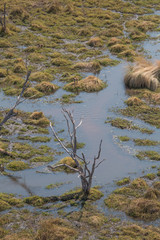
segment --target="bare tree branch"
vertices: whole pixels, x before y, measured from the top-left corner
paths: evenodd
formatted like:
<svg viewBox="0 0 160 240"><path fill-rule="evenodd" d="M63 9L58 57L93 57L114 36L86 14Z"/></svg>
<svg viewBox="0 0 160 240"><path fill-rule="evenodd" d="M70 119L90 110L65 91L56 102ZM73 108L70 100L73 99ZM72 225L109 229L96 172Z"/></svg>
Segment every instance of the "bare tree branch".
<svg viewBox="0 0 160 240"><path fill-rule="evenodd" d="M78 125L77 125L75 129L79 128L81 125L83 121L82 122L82 118L80 122Z"/></svg>
<svg viewBox="0 0 160 240"><path fill-rule="evenodd" d="M99 149L97 157L95 157L95 160L98 160L100 158L101 150L102 142L102 138L99 145Z"/></svg>
<svg viewBox="0 0 160 240"><path fill-rule="evenodd" d="M50 122L50 126L54 136L68 155L72 158L75 163L77 167L78 168L74 168L70 166L67 164L61 164L52 166L48 166L49 169L53 170L59 167L61 167L63 166L68 168L78 173L80 177L82 186L82 190L85 196L87 196L89 194L92 183L93 175L95 171L95 169L105 160L103 160L98 163L97 164L97 160L99 160L101 154L102 140L100 142L97 156L94 157L93 163L91 169L91 171L88 166L90 162L91 161L86 161L86 158L83 152L81 157L76 154L77 150L77 136L76 129L81 126L82 122L82 119L80 122L76 127L75 122L72 113L67 110L63 108L63 114L66 120L72 150L70 152L68 149L63 143L58 136L55 131L51 123ZM82 164L79 163L80 160ZM84 166L82 168L81 164L82 165ZM71 129L72 126L72 131Z"/></svg>
<svg viewBox="0 0 160 240"><path fill-rule="evenodd" d="M32 71L28 71L27 74L26 79L23 85L22 90L20 94L17 98L17 100L15 104L9 111L1 122L0 125L0 131L4 123L8 121L12 116L13 118L14 113L14 109L23 101L21 101L21 97L22 97L24 92L28 86L27 87L27 83L28 83L31 72Z"/></svg>
<svg viewBox="0 0 160 240"><path fill-rule="evenodd" d="M95 169L98 168L101 163L105 161L105 159L104 159L98 163L95 167Z"/></svg>
<svg viewBox="0 0 160 240"><path fill-rule="evenodd" d="M72 152L69 151L62 142L57 135L53 127L51 121L50 123L50 127L52 131L54 136L60 144L64 150L68 153L71 158L72 156Z"/></svg>
<svg viewBox="0 0 160 240"><path fill-rule="evenodd" d="M57 164L59 165L52 166L48 165L48 168L52 170L53 170L60 167L66 167L73 171L74 171L80 174L79 170L70 166L67 164Z"/></svg>

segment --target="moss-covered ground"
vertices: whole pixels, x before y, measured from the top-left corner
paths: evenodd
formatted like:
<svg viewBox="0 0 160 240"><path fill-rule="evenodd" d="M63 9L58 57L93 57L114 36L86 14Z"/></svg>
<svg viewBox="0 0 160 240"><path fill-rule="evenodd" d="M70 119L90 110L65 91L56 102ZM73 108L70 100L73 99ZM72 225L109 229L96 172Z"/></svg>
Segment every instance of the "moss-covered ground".
<svg viewBox="0 0 160 240"><path fill-rule="evenodd" d="M0 2L0 15L3 15L3 4L6 3L7 14L6 19L6 31L0 25L0 87L6 96L14 96L20 93L25 80L27 69L32 70L28 87L23 94L25 98L34 99L53 94L60 88L74 93L66 93L54 100L63 103L77 103L76 97L82 91L89 93L99 91L107 87L107 83L94 76L100 72L102 68L117 65L122 59L131 62L135 61L139 55L143 55L143 50L136 44L150 38L149 32L159 31L160 16L155 14L153 9L160 10L159 0L135 1L111 0L105 1L85 0L87 1L59 0L50 1L40 0L19 1L6 0ZM160 240L159 228L147 225L126 222L111 216L106 216L96 208L93 202L103 198L103 193L97 188L93 188L86 203L81 197L81 191L77 189L58 196L49 197L33 196L25 198L4 193L0 193L0 238L4 240L27 240L94 239L114 240L151 239ZM49 121L42 112L27 113L20 111L15 111L15 116L3 126L1 132L0 149L5 150L7 154L0 152L0 165L6 170L2 174L11 174L15 171L21 171L36 166L36 163L41 164L53 161L55 151L46 145L50 140L48 128ZM122 211L131 218L150 222L160 217L160 192L159 171L156 173L149 173L140 178L132 180L128 177L116 182L119 187L105 199L105 205L109 208ZM118 117L106 121L113 126L123 130L126 129L130 131L135 130L145 134L152 134L156 128L160 128L160 88L153 92L146 89L127 89L126 92L129 96L124 109L117 110ZM159 141L148 139L135 138L128 136L119 136L119 140L126 143L133 141L135 147L159 146ZM141 160L160 161L160 152L146 149L142 151L138 150L136 156ZM62 186L62 183L51 183L46 190L51 192L53 188ZM149 126L142 127L134 123L134 119L138 119ZM0 112L0 122L4 117L6 110ZM76 211L68 211L68 207L77 207ZM56 216L46 210L55 210ZM32 212L26 209L32 205ZM91 75L86 77L86 71ZM109 51L110 55L105 54Z"/></svg>
<svg viewBox="0 0 160 240"><path fill-rule="evenodd" d="M55 79L65 81L64 72L74 76L73 82L77 81L77 74L81 74L86 71L93 72L98 72L103 66L113 66L119 63L117 60L112 59L107 55L103 54L104 50L108 50L120 58L132 61L139 55L136 45L137 41L141 41L148 38L147 31L155 31L159 30L160 17L157 15L153 15L152 4L157 11L159 7L157 0L151 3L147 1L147 5L144 1L131 1L125 2L121 0L100 1L102 2L88 0L84 2L80 2L71 0L48 2L50 1L41 1L31 0L26 2L6 0L7 18L7 27L5 33L3 28L0 29L0 50L1 54L0 61L0 84L5 94L10 95L17 95L20 91L23 84L27 69L26 64L32 71L29 89L26 90L24 96L27 98L39 98L49 94L53 94L59 87L54 82ZM3 0L0 4L0 9L3 13ZM101 88L95 88L95 92L101 90ZM139 15L135 21L134 14ZM146 13L150 14L148 18ZM79 90L85 90L80 88Z"/></svg>
<svg viewBox="0 0 160 240"><path fill-rule="evenodd" d="M117 210L121 210L131 217L136 219L140 219L146 221L150 221L159 218L160 208L160 204L159 200L160 196L159 188L157 184L159 182L155 174L148 174L141 178L135 179L131 182L126 182L126 186L116 189L106 200L105 198L105 203L109 208L113 208ZM144 179L148 179L149 182L148 182Z"/></svg>
<svg viewBox="0 0 160 240"><path fill-rule="evenodd" d="M49 121L42 112L34 112L32 113L20 111L15 110L15 116L6 123L2 129L1 133L0 146L1 150L0 155L0 163L6 170L15 171L25 170L26 169L32 167L35 162L42 164L45 162L50 162L54 160L55 151L51 148L44 144L50 141L52 139L47 136L49 133L48 129ZM2 111L1 113L2 119L6 112L6 111ZM36 143L41 143L44 145L39 145Z"/></svg>

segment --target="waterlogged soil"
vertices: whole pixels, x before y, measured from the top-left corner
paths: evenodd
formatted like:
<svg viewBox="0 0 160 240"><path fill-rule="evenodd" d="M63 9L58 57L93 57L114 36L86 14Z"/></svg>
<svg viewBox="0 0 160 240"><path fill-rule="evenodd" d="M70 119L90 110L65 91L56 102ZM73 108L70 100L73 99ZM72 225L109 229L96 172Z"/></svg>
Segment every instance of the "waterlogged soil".
<svg viewBox="0 0 160 240"><path fill-rule="evenodd" d="M5 124L1 132L0 147L7 153L0 155L1 172L0 179L0 199L1 203L0 235L2 239L142 239L160 239L159 224L160 201L159 182L159 163L160 159L159 144L160 125L159 118L159 88L154 92L144 89L125 89L123 82L127 64L132 64L138 58L142 57L154 61L159 58L160 5L158 1L124 1L120 0L98 1L53 1L26 1L28 3L6 0L7 14L7 28L5 33L0 26L0 97L1 101L0 120L4 117L5 113L15 102L21 90L26 77L27 70L31 70L31 74L28 88L24 94L25 101L19 105L14 117ZM83 152L91 162L97 153L100 140L103 139L101 159L106 159L96 170L93 180L93 186L101 186L101 189L96 188L87 202L74 198L67 201L63 201L67 197L64 193L80 186L80 180L77 175L61 169L53 173L48 170L47 166L58 163L67 156L54 138L49 126L50 121L54 124L55 128L64 144L69 145L69 139L65 120L61 111L62 106L72 110L77 124L82 118L83 122L78 131L79 153ZM3 2L0 2L0 13L3 19ZM76 190L68 193L72 196Z"/></svg>

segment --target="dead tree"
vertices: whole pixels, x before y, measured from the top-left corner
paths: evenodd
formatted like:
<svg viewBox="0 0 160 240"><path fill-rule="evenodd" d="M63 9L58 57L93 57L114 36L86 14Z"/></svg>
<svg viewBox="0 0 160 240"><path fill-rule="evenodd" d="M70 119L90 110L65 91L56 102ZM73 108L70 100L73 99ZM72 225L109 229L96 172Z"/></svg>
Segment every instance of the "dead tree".
<svg viewBox="0 0 160 240"><path fill-rule="evenodd" d="M87 161L85 156L83 152L81 156L77 155L77 129L82 123L82 119L80 122L76 127L76 125L75 121L71 112L63 108L63 114L66 120L71 146L71 150L70 150L65 146L56 133L51 123L50 122L50 126L54 136L68 155L72 158L76 165L76 169L66 164L61 164L53 166L48 166L49 169L54 171L54 169L61 167L66 167L75 172L78 173L81 180L82 191L84 195L84 196L88 196L89 193L91 188L93 177L95 170L104 160L100 161L98 161L100 157L101 152L102 140L100 141L99 148L97 156L95 156L90 170L89 166L90 162L91 161Z"/></svg>
<svg viewBox="0 0 160 240"><path fill-rule="evenodd" d="M2 26L2 32L5 33L6 33L7 28L6 25L6 3L4 3L3 15L4 16L0 18L0 22Z"/></svg>
<svg viewBox="0 0 160 240"><path fill-rule="evenodd" d="M4 118L0 123L0 131L4 123L6 123L10 118L14 116L14 109L25 100L21 100L22 97L24 92L28 86L29 76L30 78L31 71L28 71L27 74L26 79L23 85L22 90L20 94L17 99L16 103L14 105L8 112L5 116Z"/></svg>

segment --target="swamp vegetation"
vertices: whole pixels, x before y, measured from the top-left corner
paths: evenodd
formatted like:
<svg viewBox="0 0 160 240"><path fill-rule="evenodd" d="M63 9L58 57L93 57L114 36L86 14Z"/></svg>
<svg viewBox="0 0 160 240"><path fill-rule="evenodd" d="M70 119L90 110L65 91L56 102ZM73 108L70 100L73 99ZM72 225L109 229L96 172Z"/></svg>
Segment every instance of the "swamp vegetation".
<svg viewBox="0 0 160 240"><path fill-rule="evenodd" d="M77 239L131 240L135 239L160 240L159 218L160 214L160 169L159 165L160 157L159 147L160 111L159 105L160 101L159 66L152 51L148 52L145 43L159 42L160 22L160 5L159 0L74 0L33 0L23 1L1 0L0 5L0 115L0 122L2 121L22 90L27 73L31 71L27 87L24 91L22 104L15 109L12 117L2 126L0 133L0 238L4 240L44 240ZM60 140L68 149L72 147L68 138L63 121L58 113L62 106L74 109L76 118L83 118L82 106L85 110L87 117L93 119L83 128L77 143L77 152L92 155L97 148L100 134L103 133L102 155L106 160L94 174L92 186L87 199L84 199L79 184L79 179L74 172L63 166L51 172L47 165L67 164L76 169L75 162L60 148L56 138L54 139L49 125L52 121ZM98 125L93 125L95 120L92 111L98 115ZM122 162L126 165L127 170L120 174ZM155 54L158 59L159 52L156 44ZM130 71L125 74L125 66L129 66ZM145 79L149 80L145 85L139 82ZM125 84L119 80L125 76ZM99 181L103 176L103 184ZM105 117L100 113L105 111ZM114 166L111 172L112 161Z"/></svg>

